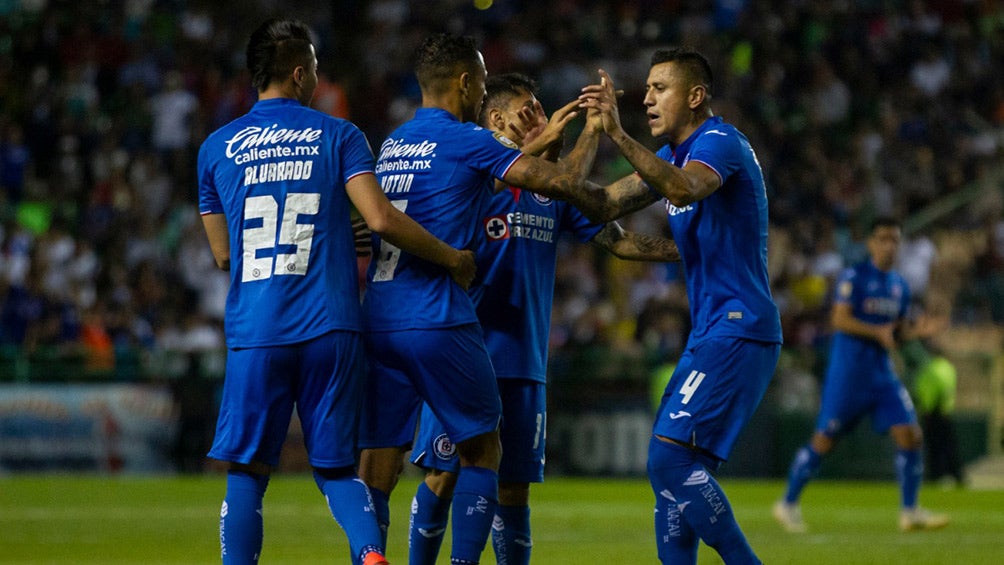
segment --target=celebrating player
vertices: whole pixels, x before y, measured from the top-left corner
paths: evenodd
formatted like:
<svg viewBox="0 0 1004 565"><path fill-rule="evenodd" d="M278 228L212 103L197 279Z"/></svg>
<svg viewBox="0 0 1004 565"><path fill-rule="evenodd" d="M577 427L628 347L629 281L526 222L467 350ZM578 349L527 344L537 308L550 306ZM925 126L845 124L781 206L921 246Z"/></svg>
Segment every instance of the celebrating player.
<svg viewBox="0 0 1004 565"><path fill-rule="evenodd" d="M662 398L649 447L648 474L656 498L655 521L658 556L663 563L696 563L699 539L715 549L726 563L760 563L739 527L725 494L711 474L729 456L733 443L759 403L774 372L781 345L780 319L770 292L767 270L767 196L762 172L746 136L711 112L710 101L713 88L711 68L703 56L690 49L659 50L652 56L644 101L652 136L665 137L669 143L654 154L630 136L621 127L612 79L602 70L600 84L584 88L581 98L590 110L589 121L601 120L603 130L638 172L605 187L590 187L573 202L596 221L607 221L666 198L670 229L682 255L693 326L687 344ZM587 128L582 137L592 135L593 128Z"/></svg>
<svg viewBox="0 0 1004 565"><path fill-rule="evenodd" d="M508 185L496 194L482 217L483 239L477 251L479 282L472 293L498 383L502 407L499 501L492 531L493 544L498 562L519 565L529 564L532 546L529 499L530 484L543 482L546 417L546 375L549 332L559 234L569 233L581 241L592 241L624 260L679 261L679 253L671 240L624 231L617 223L594 224L567 202L545 198ZM430 409L424 406L411 461L427 469L425 481L419 484L412 506L409 562L414 565L435 563L446 526L459 464L451 439ZM535 96L536 84L529 78L517 73L489 77L486 82L487 94L479 121L483 127L510 137L527 153L557 157L562 145L562 133L577 102L564 106L548 120Z"/></svg>
<svg viewBox="0 0 1004 565"><path fill-rule="evenodd" d="M455 563L477 563L487 540L497 502L500 449L498 429L501 407L495 377L471 297L438 270L430 269L425 261L374 236L374 257L369 270L363 308L366 327L365 344L372 365L360 433L360 475L372 489L378 517L385 528L389 522L388 500L403 466L402 455L412 442L421 401L425 401L455 443L461 464L453 499L453 540L451 560ZM422 105L413 119L394 131L381 147L376 172L384 190L394 204L432 232L457 248L473 248L477 245L483 214L493 193L495 178L554 197L580 189L595 157L596 143L578 146L558 164L523 153L507 137L475 125L485 96L486 68L473 38L433 33L417 52L416 73L422 92Z"/></svg>
<svg viewBox="0 0 1004 565"><path fill-rule="evenodd" d="M429 261L428 267L466 286L474 279L473 253L449 248L391 205L375 180L373 156L362 133L350 123L306 108L317 82L317 62L308 27L296 21L273 19L262 24L249 38L246 61L260 98L249 113L211 134L201 146L198 161L200 211L217 266L232 273L225 320L228 353L221 408L210 457L229 462L226 493L220 516L221 557L226 565L256 563L261 552L263 533L262 502L272 468L277 464L294 405L299 415L314 477L335 518L347 533L353 561L371 565L385 563L383 545L367 487L358 478L354 469L358 415L363 382L359 297L350 209L353 204L371 228L396 245Z"/></svg>
<svg viewBox="0 0 1004 565"><path fill-rule="evenodd" d="M798 503L802 490L820 467L822 458L831 451L840 437L853 429L863 415L870 414L876 432L888 431L898 448L895 463L901 494L900 528L904 531L941 528L948 524L947 516L932 513L918 506L917 500L923 473L921 456L922 434L909 394L894 372L889 352L897 347L897 335L907 341L928 331L927 324L905 324L904 320L910 300L909 289L904 279L892 269L897 256L901 235L899 223L890 218L878 218L873 222L867 242L869 259L843 272L837 281L831 320L834 332L816 429L808 444L797 452L790 469L786 494L773 508L774 516L787 531L802 532L806 530Z"/></svg>

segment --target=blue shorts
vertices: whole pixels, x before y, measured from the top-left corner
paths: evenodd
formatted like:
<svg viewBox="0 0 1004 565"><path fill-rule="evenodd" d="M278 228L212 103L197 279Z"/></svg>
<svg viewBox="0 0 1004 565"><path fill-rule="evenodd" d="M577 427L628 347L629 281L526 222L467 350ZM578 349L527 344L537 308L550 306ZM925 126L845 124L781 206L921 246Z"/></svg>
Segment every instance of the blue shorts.
<svg viewBox="0 0 1004 565"><path fill-rule="evenodd" d="M255 462L277 465L295 405L300 420L310 463L316 468L337 468L355 464L357 431L364 377L361 338L357 332L336 331L299 344L229 350L221 403L214 442L208 456L215 459L244 464Z"/></svg>
<svg viewBox="0 0 1004 565"><path fill-rule="evenodd" d="M884 433L893 425L915 424L917 419L914 407L908 391L897 378L887 363L873 368L855 367L853 363L840 362L833 364L828 368L822 392L820 413L817 419L816 430L830 437L837 437L851 430L865 414L870 415L874 432Z"/></svg>
<svg viewBox="0 0 1004 565"><path fill-rule="evenodd" d="M499 424L501 409L493 368L478 323L442 329L369 332L363 337L370 366L360 425L360 448L408 447L414 439L417 417L422 401L426 402L452 438L459 442L496 430Z"/></svg>
<svg viewBox="0 0 1004 565"><path fill-rule="evenodd" d="M528 379L505 378L497 380L502 407L502 422L500 428L502 455L499 471L499 479L504 482L533 483L543 482L545 459L546 429L546 384ZM459 458L450 437L426 405L422 411L411 462L424 468L459 473Z"/></svg>
<svg viewBox="0 0 1004 565"><path fill-rule="evenodd" d="M703 341L683 353L661 399L654 427L654 434L696 446L712 454L723 461L727 459L735 441L759 404L774 373L781 348L780 344L760 342L739 338L718 338Z"/></svg>

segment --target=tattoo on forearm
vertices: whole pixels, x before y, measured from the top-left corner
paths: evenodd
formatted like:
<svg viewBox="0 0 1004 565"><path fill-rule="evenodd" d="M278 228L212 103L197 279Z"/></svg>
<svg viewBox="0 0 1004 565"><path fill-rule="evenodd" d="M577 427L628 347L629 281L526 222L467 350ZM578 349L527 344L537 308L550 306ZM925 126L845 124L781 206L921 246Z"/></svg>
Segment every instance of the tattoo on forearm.
<svg viewBox="0 0 1004 565"><path fill-rule="evenodd" d="M619 230L615 229L612 224L608 224L594 236L593 241L594 243L607 250L612 250L617 242L623 238L623 233Z"/></svg>
<svg viewBox="0 0 1004 565"><path fill-rule="evenodd" d="M593 242L622 259L644 261L675 262L681 259L676 242L670 239L658 236L653 236L631 232L626 232L615 223L610 223L594 236Z"/></svg>
<svg viewBox="0 0 1004 565"><path fill-rule="evenodd" d="M658 196L646 189L639 191L627 192L621 193L615 203L616 207L620 210L622 215L638 210L647 206L658 200Z"/></svg>
<svg viewBox="0 0 1004 565"><path fill-rule="evenodd" d="M654 259L664 261L680 261L680 256L679 251L675 241L665 238L630 232L624 235L630 240L637 252L639 258L646 259Z"/></svg>

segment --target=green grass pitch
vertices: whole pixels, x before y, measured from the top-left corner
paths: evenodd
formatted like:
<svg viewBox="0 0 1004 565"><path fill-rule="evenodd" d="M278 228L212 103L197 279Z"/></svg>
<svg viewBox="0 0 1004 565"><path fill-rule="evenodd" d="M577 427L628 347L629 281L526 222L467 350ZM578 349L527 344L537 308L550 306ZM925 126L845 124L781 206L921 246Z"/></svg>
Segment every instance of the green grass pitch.
<svg viewBox="0 0 1004 565"><path fill-rule="evenodd" d="M161 478L110 478L47 475L0 477L0 564L61 564L218 564L218 512L226 481L222 475ZM942 531L903 534L897 530L898 489L894 483L817 481L808 486L802 508L811 532L800 535L784 534L771 518L769 509L784 487L780 482L727 479L721 480L752 545L766 564L838 564L923 565L1004 563L1004 491L943 490L926 485L921 494L922 505L951 514L953 522ZM534 563L552 565L657 563L652 532L652 497L646 481L555 478L533 488ZM348 563L347 544L309 476L281 474L274 476L265 499L265 545L261 562L266 565ZM405 564L408 510L416 484L414 477L403 479L393 497L389 556L393 563ZM722 563L713 551L702 545L699 555L700 564ZM487 548L483 564L496 564L491 549ZM448 563L449 534L439 562Z"/></svg>

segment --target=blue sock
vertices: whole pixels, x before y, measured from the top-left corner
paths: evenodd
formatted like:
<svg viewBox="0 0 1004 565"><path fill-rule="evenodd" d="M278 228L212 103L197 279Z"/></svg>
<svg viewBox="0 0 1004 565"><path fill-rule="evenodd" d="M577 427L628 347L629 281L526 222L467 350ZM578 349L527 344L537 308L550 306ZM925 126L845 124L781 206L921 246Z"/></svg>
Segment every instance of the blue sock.
<svg viewBox="0 0 1004 565"><path fill-rule="evenodd" d="M390 520L389 499L389 495L379 489L370 487L369 489L378 524L381 531L381 546L386 547L387 538Z"/></svg>
<svg viewBox="0 0 1004 565"><path fill-rule="evenodd" d="M435 564L442 543L449 518L449 513L452 499L439 497L422 481L418 487L412 505L409 536L409 565Z"/></svg>
<svg viewBox="0 0 1004 565"><path fill-rule="evenodd" d="M655 517L655 528L658 557L661 563L697 563L699 540L694 531L683 517L675 497L667 489L656 494Z"/></svg>
<svg viewBox="0 0 1004 565"><path fill-rule="evenodd" d="M785 502L792 504L797 503L800 497L802 491L806 485L816 474L821 466L822 456L814 450L809 444L799 449L791 465L788 476L788 484L786 493L784 498Z"/></svg>
<svg viewBox="0 0 1004 565"><path fill-rule="evenodd" d="M917 504L918 495L923 473L923 465L920 450L898 450L895 461L897 476L900 485L902 508L914 508Z"/></svg>
<svg viewBox="0 0 1004 565"><path fill-rule="evenodd" d="M664 491L674 498L680 514L696 535L708 545L716 550L726 564L760 564L739 527L726 496L714 478L710 475L704 462L712 463L711 458L698 457L697 453L682 446L665 442L653 437L650 442L648 472L652 487L657 497L664 496ZM657 522L657 539L670 534L672 523L668 512L663 517L666 521L661 524Z"/></svg>
<svg viewBox="0 0 1004 565"><path fill-rule="evenodd" d="M229 470L227 474L227 489L220 516L220 539L223 565L241 565L258 562L262 550L263 532L262 501L269 480L267 476Z"/></svg>
<svg viewBox="0 0 1004 565"><path fill-rule="evenodd" d="M315 471L314 478L317 486L324 495L333 517L345 532L348 539L353 562L360 563L370 551L376 551L383 553L383 538L369 490L363 481L354 473L328 480Z"/></svg>
<svg viewBox="0 0 1004 565"><path fill-rule="evenodd" d="M532 542L530 523L530 506L506 506L500 504L497 508L491 534L498 565L528 565L530 561Z"/></svg>
<svg viewBox="0 0 1004 565"><path fill-rule="evenodd" d="M465 466L460 469L455 490L452 506L453 519L451 565L463 565L478 564L487 542L496 510L498 491L498 475L494 470L472 466Z"/></svg>

